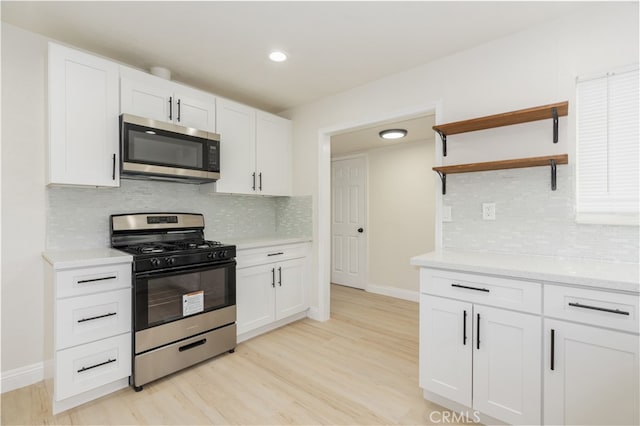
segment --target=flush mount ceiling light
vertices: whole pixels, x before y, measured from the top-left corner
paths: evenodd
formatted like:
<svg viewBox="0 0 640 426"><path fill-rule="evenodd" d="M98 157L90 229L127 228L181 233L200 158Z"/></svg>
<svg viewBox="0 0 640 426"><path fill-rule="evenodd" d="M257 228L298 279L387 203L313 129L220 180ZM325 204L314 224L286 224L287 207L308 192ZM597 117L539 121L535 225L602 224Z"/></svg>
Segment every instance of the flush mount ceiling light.
<svg viewBox="0 0 640 426"><path fill-rule="evenodd" d="M287 60L287 54L281 51L274 51L269 54L269 59L275 62L283 62Z"/></svg>
<svg viewBox="0 0 640 426"><path fill-rule="evenodd" d="M405 137L407 134L407 130L403 129L388 129L380 132L379 131L379 136L384 139L397 139Z"/></svg>

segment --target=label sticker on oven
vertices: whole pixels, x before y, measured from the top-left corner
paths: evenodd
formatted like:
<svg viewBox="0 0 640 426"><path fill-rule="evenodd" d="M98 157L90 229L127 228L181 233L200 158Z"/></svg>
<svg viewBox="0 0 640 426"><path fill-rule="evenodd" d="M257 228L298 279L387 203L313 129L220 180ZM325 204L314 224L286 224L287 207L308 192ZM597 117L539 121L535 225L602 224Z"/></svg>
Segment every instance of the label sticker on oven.
<svg viewBox="0 0 640 426"><path fill-rule="evenodd" d="M183 316L187 316L201 312L204 310L204 291L199 291L186 294L182 295L183 303Z"/></svg>

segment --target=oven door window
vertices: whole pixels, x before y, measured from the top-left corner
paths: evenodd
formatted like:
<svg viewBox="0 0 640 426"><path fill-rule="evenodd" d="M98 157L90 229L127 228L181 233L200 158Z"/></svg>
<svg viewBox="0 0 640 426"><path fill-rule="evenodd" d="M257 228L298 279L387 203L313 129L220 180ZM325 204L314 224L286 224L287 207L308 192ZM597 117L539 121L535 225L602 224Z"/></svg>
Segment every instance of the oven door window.
<svg viewBox="0 0 640 426"><path fill-rule="evenodd" d="M235 262L227 264L187 270L145 274L137 278L135 285L136 300L135 325L136 331L174 321L189 316L222 308L228 306L235 305Z"/></svg>

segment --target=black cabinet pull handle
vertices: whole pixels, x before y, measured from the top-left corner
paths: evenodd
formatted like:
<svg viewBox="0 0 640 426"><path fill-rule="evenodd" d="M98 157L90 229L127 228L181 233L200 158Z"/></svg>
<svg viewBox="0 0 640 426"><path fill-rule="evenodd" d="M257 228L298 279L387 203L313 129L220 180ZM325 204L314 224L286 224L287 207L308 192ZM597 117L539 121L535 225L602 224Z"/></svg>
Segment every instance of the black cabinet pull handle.
<svg viewBox="0 0 640 426"><path fill-rule="evenodd" d="M170 97L168 103L169 101L169 119L171 122L172 118L172 97Z"/></svg>
<svg viewBox="0 0 640 426"><path fill-rule="evenodd" d="M275 268L272 268L272 287L275 288Z"/></svg>
<svg viewBox="0 0 640 426"><path fill-rule="evenodd" d="M97 364L87 367L83 367L80 369L76 371L79 373L81 373L104 365L115 362L118 360L116 359L108 359L107 361Z"/></svg>
<svg viewBox="0 0 640 426"><path fill-rule="evenodd" d="M279 277L278 283L281 288L282 285L282 268L280 267L278 267Z"/></svg>
<svg viewBox="0 0 640 426"><path fill-rule="evenodd" d="M252 189L254 192L256 189L256 174L255 171L252 175L253 180Z"/></svg>
<svg viewBox="0 0 640 426"><path fill-rule="evenodd" d="M480 348L480 315L478 312L477 317L477 350L481 349Z"/></svg>
<svg viewBox="0 0 640 426"><path fill-rule="evenodd" d="M179 347L179 352L185 351L205 344L206 343L206 339L201 339L201 340Z"/></svg>
<svg viewBox="0 0 640 426"><path fill-rule="evenodd" d="M490 290L485 288L480 288L462 285L460 284L454 284L456 283L450 285L453 287L460 288L478 291L486 292L490 292Z"/></svg>
<svg viewBox="0 0 640 426"><path fill-rule="evenodd" d="M90 321L103 318L117 315L117 313L115 312L111 312L109 313L97 316L87 318L83 318L76 321L79 323Z"/></svg>
<svg viewBox="0 0 640 426"><path fill-rule="evenodd" d="M116 276L107 276L105 277L95 278L91 279L79 280L76 282L79 284L95 282L100 281L115 279L118 277Z"/></svg>
<svg viewBox="0 0 640 426"><path fill-rule="evenodd" d="M177 104L177 121L180 122L181 118L181 101L182 100L178 99Z"/></svg>
<svg viewBox="0 0 640 426"><path fill-rule="evenodd" d="M271 256L283 255L285 253L283 252L278 252L274 253L270 253L266 255L270 257Z"/></svg>
<svg viewBox="0 0 640 426"><path fill-rule="evenodd" d="M262 191L262 174L260 171L259 176L259 190Z"/></svg>
<svg viewBox="0 0 640 426"><path fill-rule="evenodd" d="M112 157L112 180L115 180L116 164L116 154L114 153Z"/></svg>
<svg viewBox="0 0 640 426"><path fill-rule="evenodd" d="M555 330L551 328L551 332L550 341L551 341L550 346L551 346L550 351L550 368L553 372L554 371L555 363Z"/></svg>
<svg viewBox="0 0 640 426"><path fill-rule="evenodd" d="M611 309L588 305L582 305L584 304L570 302L568 305L574 307L586 309L594 310L611 313L628 316L630 313L626 311L624 311L617 309Z"/></svg>
<svg viewBox="0 0 640 426"><path fill-rule="evenodd" d="M465 309L463 312L463 345L466 345L467 335L466 325L467 317L467 312Z"/></svg>

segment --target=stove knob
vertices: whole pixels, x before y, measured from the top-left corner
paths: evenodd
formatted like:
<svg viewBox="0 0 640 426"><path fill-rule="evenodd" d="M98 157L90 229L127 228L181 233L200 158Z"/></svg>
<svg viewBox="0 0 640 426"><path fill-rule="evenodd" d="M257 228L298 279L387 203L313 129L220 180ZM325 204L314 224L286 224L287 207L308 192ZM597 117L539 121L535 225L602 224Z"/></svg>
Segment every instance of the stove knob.
<svg viewBox="0 0 640 426"><path fill-rule="evenodd" d="M160 265L160 259L156 258L152 258L151 260L150 258L150 262L153 267L159 267Z"/></svg>
<svg viewBox="0 0 640 426"><path fill-rule="evenodd" d="M210 252L207 254L207 258L210 259L214 259L216 256L216 252Z"/></svg>
<svg viewBox="0 0 640 426"><path fill-rule="evenodd" d="M174 265L175 263L175 258L171 257L170 257L166 259L166 264L170 266L170 265Z"/></svg>
<svg viewBox="0 0 640 426"><path fill-rule="evenodd" d="M228 250L222 250L220 253L221 257L227 257L228 253Z"/></svg>

